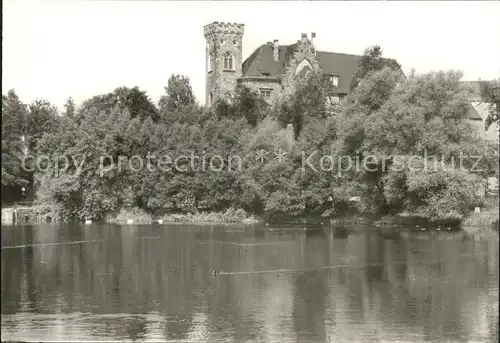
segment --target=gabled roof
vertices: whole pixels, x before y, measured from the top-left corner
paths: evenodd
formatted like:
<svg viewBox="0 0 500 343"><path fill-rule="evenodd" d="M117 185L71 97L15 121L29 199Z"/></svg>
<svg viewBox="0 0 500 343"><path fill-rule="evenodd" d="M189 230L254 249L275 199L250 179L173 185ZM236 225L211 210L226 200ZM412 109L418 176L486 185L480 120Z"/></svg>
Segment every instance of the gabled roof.
<svg viewBox="0 0 500 343"><path fill-rule="evenodd" d="M351 82L358 69L358 63L363 56L329 52L317 51L317 56L319 63L325 74L332 74L340 76L339 77L338 93L347 93L349 92Z"/></svg>
<svg viewBox="0 0 500 343"><path fill-rule="evenodd" d="M243 77L263 77L268 76L274 78L280 76L284 67L292 54L296 44L285 46L279 46L278 51L278 61L275 61L273 55L274 47L268 44L264 44L259 47L243 62L242 71Z"/></svg>
<svg viewBox="0 0 500 343"><path fill-rule="evenodd" d="M278 62L273 59L273 45L268 43L260 46L244 61L242 71L243 77L254 77L275 78L281 75L284 68L293 54L297 46L297 43L289 45L280 45L278 48ZM317 51L317 56L319 63L325 74L339 75L339 81L338 92L347 94L353 77L356 73L358 69L358 63L363 56L321 51Z"/></svg>

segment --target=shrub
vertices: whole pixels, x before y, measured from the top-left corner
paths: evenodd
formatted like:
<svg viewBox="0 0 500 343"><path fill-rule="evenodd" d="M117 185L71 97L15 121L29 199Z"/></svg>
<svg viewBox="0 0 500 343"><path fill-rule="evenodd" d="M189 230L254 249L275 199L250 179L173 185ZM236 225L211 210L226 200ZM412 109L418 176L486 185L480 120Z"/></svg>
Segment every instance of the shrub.
<svg viewBox="0 0 500 343"><path fill-rule="evenodd" d="M132 220L136 223L146 223L148 224L152 222L152 216L144 211L144 210L137 207L123 207L116 216L109 215L106 221L109 223L117 223L121 224L127 222L127 220Z"/></svg>
<svg viewBox="0 0 500 343"><path fill-rule="evenodd" d="M232 207L222 212L201 212L197 213L177 214L169 214L162 217L163 221L168 222L177 222L200 223L230 222L253 222L258 221L254 217L249 215L248 213L241 209L236 209Z"/></svg>
<svg viewBox="0 0 500 343"><path fill-rule="evenodd" d="M421 213L433 221L461 221L468 213L472 207L480 205L482 198L478 191L482 185L482 181L480 177L465 170L446 166L435 166L429 169L425 169L425 161L421 159L413 159L413 163L409 158L401 162L395 163L389 168L389 172L385 179L385 197L391 205L400 204L400 209L405 211Z"/></svg>

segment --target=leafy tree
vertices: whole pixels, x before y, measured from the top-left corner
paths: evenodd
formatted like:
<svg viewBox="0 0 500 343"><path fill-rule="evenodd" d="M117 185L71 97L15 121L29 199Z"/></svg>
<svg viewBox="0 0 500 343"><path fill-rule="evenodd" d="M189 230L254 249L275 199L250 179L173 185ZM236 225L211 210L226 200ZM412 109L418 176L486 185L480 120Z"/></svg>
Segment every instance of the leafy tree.
<svg viewBox="0 0 500 343"><path fill-rule="evenodd" d="M233 107L240 117L244 117L247 121L250 126L255 127L265 114L265 111L267 107L267 103L255 92L244 86L239 86L236 90L236 94L234 103Z"/></svg>
<svg viewBox="0 0 500 343"><path fill-rule="evenodd" d="M470 144L479 143L467 134L470 130L465 122L468 105L467 95L460 86L461 72L433 72L407 80L395 89L397 80L391 70L385 70L374 74L367 80L362 82L360 87L364 87L368 83L372 83L374 89L380 89L377 82L372 82L383 75L391 77L387 84L393 84L386 89L393 89L393 91L368 100L370 110L374 110L366 120L364 126L366 134L365 147L368 151L379 154L416 154L423 155L425 151L430 155L440 154L446 156L469 150Z"/></svg>
<svg viewBox="0 0 500 343"><path fill-rule="evenodd" d="M388 100L397 84L402 81L400 73L388 67L384 67L383 69L369 72L349 97L356 99L356 103L352 106L360 107L369 115L381 108L384 103Z"/></svg>
<svg viewBox="0 0 500 343"><path fill-rule="evenodd" d="M481 197L478 191L482 185L481 178L462 169L458 169L448 164L431 166L424 158L411 158L407 157L394 162L385 177L385 196L393 208L422 214L434 221L448 221L452 220L459 221L465 217L473 206L481 205Z"/></svg>
<svg viewBox="0 0 500 343"><path fill-rule="evenodd" d="M23 172L21 164L21 158L23 154L23 136L25 128L25 124L27 113L27 107L19 99L14 90L10 90L6 95L2 95L2 198L10 190L14 190L15 193L20 194L18 188L25 185L28 181L27 175ZM5 187L12 187L8 189Z"/></svg>
<svg viewBox="0 0 500 343"><path fill-rule="evenodd" d="M4 189L4 186L23 186L27 184L28 180L23 172L19 154L15 152L21 150L21 146L14 146L19 144L19 142L12 142L9 145L6 140L2 140L2 196L7 189ZM16 189L19 187L15 187Z"/></svg>
<svg viewBox="0 0 500 343"><path fill-rule="evenodd" d="M282 125L290 123L293 124L295 138L298 138L304 125L311 119L319 118L324 119L333 113L328 103L328 101L333 94L333 87L329 81L322 75L320 71L312 71L299 81L295 88L293 93L285 99L285 101L278 109L280 113L277 116Z"/></svg>
<svg viewBox="0 0 500 343"><path fill-rule="evenodd" d="M295 185L293 178L295 172L296 164L290 162L289 158L278 159L276 153L285 153L290 155L291 151L290 140L287 131L280 127L279 123L270 118L265 118L257 127L255 132L249 132L248 136L244 138L243 156L245 156L243 167L244 172L240 176L238 183L242 193L241 198L241 205L246 209L252 209L258 212L265 211L272 214L281 214L289 211L293 214L298 214L303 206L300 191Z"/></svg>
<svg viewBox="0 0 500 343"><path fill-rule="evenodd" d="M34 100L28 107L28 113L26 119L25 129L27 145L30 152L36 151L37 142L41 139L44 134L54 132L57 126L59 118L57 108L49 102L45 100Z"/></svg>
<svg viewBox="0 0 500 343"><path fill-rule="evenodd" d="M46 101L36 101L27 106L20 101L14 90L10 90L7 94L2 96L2 201L17 201L22 199L23 195L21 191L21 187L27 188L25 195L30 197L33 190L31 186L33 185L33 173L28 171L29 165L22 165L22 157L27 153L35 154L37 141L47 132L51 132L58 119L56 108ZM27 164L33 161L28 160Z"/></svg>
<svg viewBox="0 0 500 343"><path fill-rule="evenodd" d="M217 118L228 118L235 119L237 115L235 107L225 99L220 99L214 104L213 109L214 107L214 113Z"/></svg>
<svg viewBox="0 0 500 343"><path fill-rule="evenodd" d="M256 92L244 86L239 85L236 89L234 98L229 101L228 99L224 98L217 101L213 107L213 110L216 117L221 118L227 118L237 120L241 118L245 118L248 124L255 127L259 121L263 119L267 113L268 105L265 100L260 97Z"/></svg>
<svg viewBox="0 0 500 343"><path fill-rule="evenodd" d="M365 125L367 118L375 113L381 106L387 102L400 79L398 73L393 71L389 68L381 69L383 70L371 72L362 82L349 96L349 100L339 116L339 140L342 142L343 154L361 158L361 153L363 150L363 145L365 138Z"/></svg>
<svg viewBox="0 0 500 343"><path fill-rule="evenodd" d="M110 213L117 212L124 200L125 194L124 190L130 189L130 170L128 162L122 165L118 163L118 156L130 157L136 147L134 140L123 139L131 134L135 133L140 122L138 118L132 120L130 113L126 110L115 109L109 113L102 112L97 116L83 116L83 120L79 125L68 118L61 121L58 133L46 135L39 142L39 152L59 156L66 156L71 165L55 174L54 169L43 173L38 173L37 178L44 193L40 201L53 202L61 205L64 217L71 218L100 220Z"/></svg>
<svg viewBox="0 0 500 343"><path fill-rule="evenodd" d="M379 45L375 45L365 49L364 53L358 63L358 70L351 81L350 88L351 91L358 86L360 81L366 77L370 73L376 71L381 70L385 67L389 67L395 71L401 71L401 66L393 59L382 58L383 50Z"/></svg>
<svg viewBox="0 0 500 343"><path fill-rule="evenodd" d="M141 120L151 119L153 122L157 122L159 119L159 112L157 108L145 91L141 91L137 86L130 89L126 87L120 87L115 89L114 93L117 97L117 103L121 109L127 109L131 116L131 118L138 118Z"/></svg>
<svg viewBox="0 0 500 343"><path fill-rule="evenodd" d="M203 108L200 107L195 100L190 83L189 77L173 74L168 81L168 85L165 89L166 94L161 97L159 102L160 116L163 123L167 125L171 125L175 123L188 123L192 125L198 124L199 121L203 121L206 117Z"/></svg>
<svg viewBox="0 0 500 343"><path fill-rule="evenodd" d="M165 89L166 94L161 97L159 104L161 110L168 114L173 113L180 111L183 107L190 106L195 104L195 99L190 82L189 78L186 76L172 74L168 80L168 85Z"/></svg>
<svg viewBox="0 0 500 343"><path fill-rule="evenodd" d="M122 87L116 88L113 92L95 96L84 101L79 111L79 116L77 121L83 120L82 116L87 115L97 116L102 112L109 114L113 110L117 108L122 110L126 108L132 118L138 117L141 121L150 118L156 123L160 118L158 109L144 91L141 91L137 86L132 88Z"/></svg>
<svg viewBox="0 0 500 343"><path fill-rule="evenodd" d="M426 156L431 160L438 160L448 164L464 155L463 168L470 168L475 161L467 156L485 156L485 149L481 142L469 134L470 129L464 120L467 112L468 101L467 94L460 86L461 72L441 72L424 74L402 81L390 68L385 68L380 71L370 73L353 92L354 103L347 106L339 119L339 137L342 143L342 154L358 160L365 166L358 172L350 174L349 178L356 181L358 186L351 189L360 195L365 209L376 212L380 211L385 212L390 211L394 203L387 198L385 176L396 156ZM492 164L483 158L483 169L487 170ZM386 87L380 87L381 82Z"/></svg>
<svg viewBox="0 0 500 343"><path fill-rule="evenodd" d="M9 90L7 95L2 95L2 139L9 141L15 140L19 140L24 133L25 127L24 127L27 114L27 106L20 101L17 95L14 90Z"/></svg>
<svg viewBox="0 0 500 343"><path fill-rule="evenodd" d="M292 160L295 165L295 170L294 179L299 189L302 190L301 195L306 213L323 214L330 209L334 200L332 197L334 188L338 185L338 179L336 173L337 160L336 159L338 151L337 134L338 127L337 118L333 116L325 119L320 119L310 120L304 128L292 155ZM311 161L312 168L308 166L303 166L303 160Z"/></svg>
<svg viewBox="0 0 500 343"><path fill-rule="evenodd" d="M331 83L320 74L310 71L291 95L272 109L250 89L239 87L231 103L222 101L212 108L202 108L195 101L188 78L172 74L158 111L143 91L121 87L111 93L91 98L85 102L73 119L70 115L58 117L49 104L35 103L26 112L26 120L22 119L22 106L14 95L3 97L7 111L5 128L12 127L12 142L19 142L18 133L28 131L38 154L74 157L64 172L37 173L39 201L57 204L58 211L66 218L102 219L117 212L126 201L132 200L135 206L153 213L173 204L178 211L195 212L201 207L222 211L232 207L270 215L340 214L351 206L354 196L356 210L366 213L397 213L401 211L417 211L434 220L461 219L480 198L472 190L477 188L477 179L487 174L467 171L475 161L467 158L461 170L452 163L460 154L485 156L478 167L490 172L495 161L485 146L469 134L470 129L464 121L468 105L467 94L459 85L461 74L453 71L414 75L407 79L387 65L379 49L373 49L365 58L362 77L349 96L351 101L345 106L333 106L328 102L333 91ZM8 182L15 182L9 175L17 175L15 160L7 154L14 149L2 141L2 149L7 155L1 169ZM431 162L434 156L443 158L443 166L435 170L411 171L409 161L415 156L418 165ZM142 157L143 168L133 168L133 156ZM210 169L217 166L216 158L224 163L220 171ZM228 170L228 161L233 157L232 169ZM311 167L303 163L308 156Z"/></svg>

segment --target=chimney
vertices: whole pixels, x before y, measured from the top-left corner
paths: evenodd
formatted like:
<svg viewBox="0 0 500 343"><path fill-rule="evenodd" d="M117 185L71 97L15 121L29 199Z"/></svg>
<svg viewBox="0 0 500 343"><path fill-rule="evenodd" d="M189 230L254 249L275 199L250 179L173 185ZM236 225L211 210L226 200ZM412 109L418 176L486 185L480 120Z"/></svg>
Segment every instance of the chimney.
<svg viewBox="0 0 500 343"><path fill-rule="evenodd" d="M275 61L278 61L279 57L279 43L278 39L275 39L273 43L273 57Z"/></svg>
<svg viewBox="0 0 500 343"><path fill-rule="evenodd" d="M306 33L302 33L301 35L301 39L302 41L307 40L307 34Z"/></svg>

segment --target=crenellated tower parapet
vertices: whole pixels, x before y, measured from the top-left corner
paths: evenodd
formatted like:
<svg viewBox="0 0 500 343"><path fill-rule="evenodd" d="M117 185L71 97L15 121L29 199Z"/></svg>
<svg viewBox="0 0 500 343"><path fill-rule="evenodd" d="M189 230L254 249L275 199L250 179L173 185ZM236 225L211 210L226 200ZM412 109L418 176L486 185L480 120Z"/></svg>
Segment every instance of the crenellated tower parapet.
<svg viewBox="0 0 500 343"><path fill-rule="evenodd" d="M216 22L212 23L204 26L204 37L208 40L215 38L221 35L231 35L238 36L242 37L244 33L244 24L234 23Z"/></svg>

